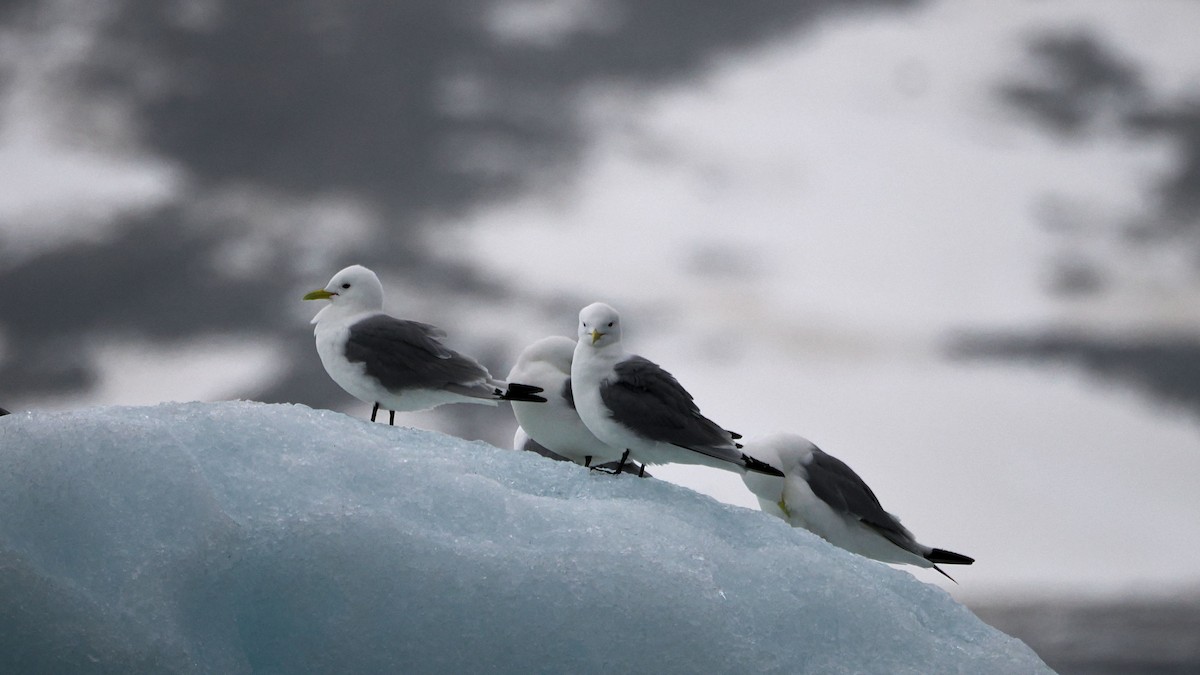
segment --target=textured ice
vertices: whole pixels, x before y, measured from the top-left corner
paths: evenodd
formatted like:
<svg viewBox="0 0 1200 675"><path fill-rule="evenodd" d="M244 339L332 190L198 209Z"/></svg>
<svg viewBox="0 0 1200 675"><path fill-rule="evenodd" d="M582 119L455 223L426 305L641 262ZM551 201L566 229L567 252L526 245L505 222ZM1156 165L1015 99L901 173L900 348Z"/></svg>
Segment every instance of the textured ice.
<svg viewBox="0 0 1200 675"><path fill-rule="evenodd" d="M844 552L771 516L726 505L661 481L600 475L537 456L297 406L244 403L193 403L48 414L20 413L0 418L0 672L302 672L1025 673L1047 670L1027 646L985 625L941 590L894 569Z"/></svg>

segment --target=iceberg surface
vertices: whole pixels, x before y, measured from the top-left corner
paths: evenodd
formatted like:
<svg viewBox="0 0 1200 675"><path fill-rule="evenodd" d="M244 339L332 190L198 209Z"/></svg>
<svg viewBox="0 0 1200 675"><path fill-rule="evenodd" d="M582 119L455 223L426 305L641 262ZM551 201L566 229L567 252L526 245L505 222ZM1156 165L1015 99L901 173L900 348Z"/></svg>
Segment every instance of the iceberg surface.
<svg viewBox="0 0 1200 675"><path fill-rule="evenodd" d="M659 480L603 475L534 455L294 405L175 403L146 408L101 408L69 413L20 413L0 418L0 672L398 672L591 673L1049 673L1029 647L984 624L941 590L898 570L855 556L767 515L731 506Z"/></svg>

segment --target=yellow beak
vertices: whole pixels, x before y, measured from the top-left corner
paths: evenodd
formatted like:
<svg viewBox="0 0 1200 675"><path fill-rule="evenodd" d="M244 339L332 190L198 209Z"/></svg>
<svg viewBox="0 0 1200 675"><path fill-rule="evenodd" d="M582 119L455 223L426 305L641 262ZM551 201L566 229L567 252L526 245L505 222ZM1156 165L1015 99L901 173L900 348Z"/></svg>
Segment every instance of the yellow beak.
<svg viewBox="0 0 1200 675"><path fill-rule="evenodd" d="M323 289L319 289L310 292L303 296L303 300L313 300L328 299L336 294Z"/></svg>
<svg viewBox="0 0 1200 675"><path fill-rule="evenodd" d="M601 333L598 329L594 329L591 332L592 342L593 346L605 333Z"/></svg>

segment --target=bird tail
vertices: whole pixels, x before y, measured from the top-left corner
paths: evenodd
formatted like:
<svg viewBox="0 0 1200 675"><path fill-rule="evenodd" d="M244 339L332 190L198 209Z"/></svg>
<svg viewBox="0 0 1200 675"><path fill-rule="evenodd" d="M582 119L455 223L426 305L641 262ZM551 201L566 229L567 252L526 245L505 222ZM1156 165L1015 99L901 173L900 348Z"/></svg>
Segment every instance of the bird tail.
<svg viewBox="0 0 1200 675"><path fill-rule="evenodd" d="M752 471L769 475L783 477L783 472L768 464L743 453L742 458L743 464L748 471Z"/></svg>
<svg viewBox="0 0 1200 675"><path fill-rule="evenodd" d="M508 383L506 391L500 392L498 390L500 400L528 402L547 402L546 398L536 395L544 390L540 387L516 383Z"/></svg>
<svg viewBox="0 0 1200 675"><path fill-rule="evenodd" d="M976 561L973 558L953 552L936 548L932 548L929 553L924 556L930 562L936 564L956 564L969 565Z"/></svg>

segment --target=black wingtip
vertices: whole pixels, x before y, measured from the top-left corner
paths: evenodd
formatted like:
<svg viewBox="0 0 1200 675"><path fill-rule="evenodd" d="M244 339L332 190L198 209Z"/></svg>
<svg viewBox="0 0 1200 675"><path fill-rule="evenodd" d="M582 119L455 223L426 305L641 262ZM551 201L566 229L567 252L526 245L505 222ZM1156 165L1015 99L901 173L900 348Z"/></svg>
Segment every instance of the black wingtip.
<svg viewBox="0 0 1200 675"><path fill-rule="evenodd" d="M942 549L934 548L924 557L929 561L936 564L954 564L969 565L975 562L974 558Z"/></svg>
<svg viewBox="0 0 1200 675"><path fill-rule="evenodd" d="M500 396L501 400L528 402L546 402L547 399L536 394L544 391L543 388L534 386L516 383L509 383L507 391L503 392Z"/></svg>
<svg viewBox="0 0 1200 675"><path fill-rule="evenodd" d="M9 411L3 408L0 408L0 416L1 416L12 414Z"/></svg>
<svg viewBox="0 0 1200 675"><path fill-rule="evenodd" d="M756 459L743 453L742 458L744 465L747 470L774 476L784 477L783 472L766 463Z"/></svg>

